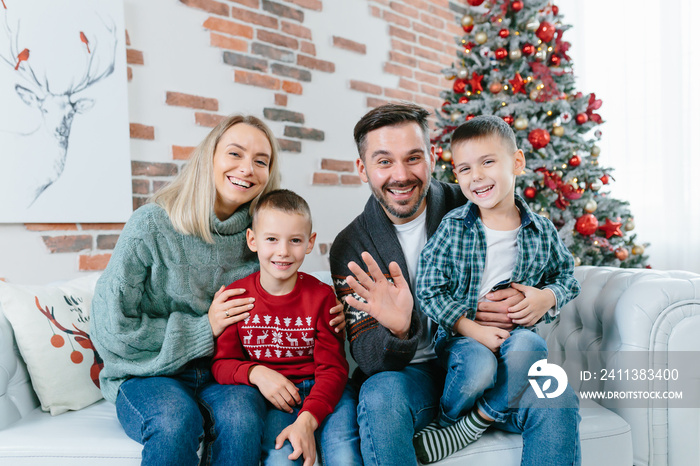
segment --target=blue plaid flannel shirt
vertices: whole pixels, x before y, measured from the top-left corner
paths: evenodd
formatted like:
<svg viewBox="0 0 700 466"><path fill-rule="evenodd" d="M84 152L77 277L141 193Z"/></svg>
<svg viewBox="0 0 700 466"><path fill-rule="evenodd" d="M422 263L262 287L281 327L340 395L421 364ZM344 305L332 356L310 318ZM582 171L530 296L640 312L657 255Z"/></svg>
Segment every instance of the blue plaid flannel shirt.
<svg viewBox="0 0 700 466"><path fill-rule="evenodd" d="M487 245L478 207L471 202L448 213L422 251L417 271L416 292L421 310L449 332L453 331L454 325L461 316L474 320L476 313L479 290L485 263ZM580 286L574 275L574 259L563 243L551 221L533 212L521 197L516 196L516 204L520 210L521 226L517 236L518 254L510 282L514 282L541 289L548 288L555 293L557 310L579 294ZM553 321L548 311L542 318L545 322Z"/></svg>

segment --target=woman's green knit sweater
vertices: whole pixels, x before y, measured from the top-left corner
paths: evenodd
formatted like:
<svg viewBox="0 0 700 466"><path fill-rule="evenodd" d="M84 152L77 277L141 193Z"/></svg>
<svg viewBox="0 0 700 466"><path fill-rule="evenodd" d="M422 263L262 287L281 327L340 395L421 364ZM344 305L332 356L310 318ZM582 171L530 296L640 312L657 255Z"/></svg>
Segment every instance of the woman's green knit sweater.
<svg viewBox="0 0 700 466"><path fill-rule="evenodd" d="M212 212L211 227L215 243L210 244L195 236L182 234L174 229L166 212L157 204L148 204L135 211L122 232L107 268L97 283L91 311L91 338L104 362L104 367L100 374L101 389L105 398L114 403L121 383L133 376L173 375L191 360L213 354L214 344L212 332L207 313L215 293L222 285L227 285L258 270L258 262L246 245L246 230L250 223L247 204L222 223Z"/></svg>

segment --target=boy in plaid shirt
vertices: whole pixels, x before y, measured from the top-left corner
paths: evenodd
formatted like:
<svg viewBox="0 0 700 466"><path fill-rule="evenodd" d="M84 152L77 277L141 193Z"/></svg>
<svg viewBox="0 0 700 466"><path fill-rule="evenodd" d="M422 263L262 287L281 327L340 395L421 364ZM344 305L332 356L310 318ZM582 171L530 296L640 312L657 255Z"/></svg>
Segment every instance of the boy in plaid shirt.
<svg viewBox="0 0 700 466"><path fill-rule="evenodd" d="M528 370L533 363L547 356L546 342L531 329L539 321L549 322L557 317L558 310L579 293L580 287L573 275L574 261L550 220L533 213L521 197L515 195L515 178L525 167L524 151L517 149L514 132L502 119L494 116L479 116L460 126L453 134L451 142L455 174L468 203L448 213L421 253L417 275L417 297L424 312L441 326L436 339L435 353L447 371L459 372L451 380L464 380L464 386L445 386L441 403L439 420L413 439L417 454L423 463L435 462L473 442L495 421L497 427L518 411L512 407L528 384ZM508 316L517 327L510 332L502 328L482 326L474 321L478 301L484 301L487 293L509 285L525 294L524 300L510 308Z"/></svg>

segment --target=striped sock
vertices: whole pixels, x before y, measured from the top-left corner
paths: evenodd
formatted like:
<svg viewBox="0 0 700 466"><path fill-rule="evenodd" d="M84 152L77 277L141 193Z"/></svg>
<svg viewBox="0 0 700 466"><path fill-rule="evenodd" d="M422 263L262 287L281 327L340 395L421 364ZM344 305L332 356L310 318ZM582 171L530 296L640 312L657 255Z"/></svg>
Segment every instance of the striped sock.
<svg viewBox="0 0 700 466"><path fill-rule="evenodd" d="M417 458L424 464L436 462L467 446L477 440L490 425L493 421L486 421L479 415L478 411L475 407L470 413L463 417L456 423L448 427L428 430L427 428L420 432L413 440Z"/></svg>

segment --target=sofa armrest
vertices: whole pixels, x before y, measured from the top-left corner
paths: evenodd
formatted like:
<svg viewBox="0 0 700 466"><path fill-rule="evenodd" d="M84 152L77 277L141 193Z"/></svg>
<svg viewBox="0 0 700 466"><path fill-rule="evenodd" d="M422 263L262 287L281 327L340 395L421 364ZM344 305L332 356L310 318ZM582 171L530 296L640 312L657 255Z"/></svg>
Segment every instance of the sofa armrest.
<svg viewBox="0 0 700 466"><path fill-rule="evenodd" d="M39 405L37 397L32 388L27 370L16 346L13 332L11 327L4 315L0 304L0 431L18 420L34 409Z"/></svg>
<svg viewBox="0 0 700 466"><path fill-rule="evenodd" d="M600 374L602 370L630 369L630 360L643 361L644 367L663 369L669 367L669 359L683 351L700 351L700 275L681 271L634 270L605 267L576 267L575 275L582 287L581 295L561 309L560 320L541 329L547 340L552 362L559 364L566 370L570 383L575 390L619 390L624 387L619 380L582 379L580 370ZM631 408L629 402L612 399L595 400L623 417L632 427L635 465L680 465L695 461L700 455L697 439L700 434L700 408L695 406L669 409L663 399L637 403ZM643 382L644 389L651 391L673 391L673 381L656 381Z"/></svg>

